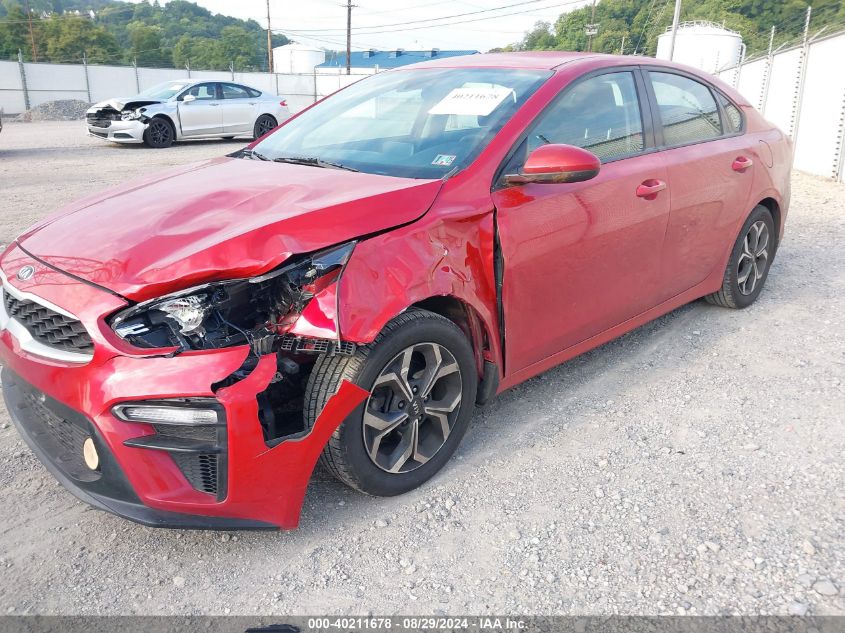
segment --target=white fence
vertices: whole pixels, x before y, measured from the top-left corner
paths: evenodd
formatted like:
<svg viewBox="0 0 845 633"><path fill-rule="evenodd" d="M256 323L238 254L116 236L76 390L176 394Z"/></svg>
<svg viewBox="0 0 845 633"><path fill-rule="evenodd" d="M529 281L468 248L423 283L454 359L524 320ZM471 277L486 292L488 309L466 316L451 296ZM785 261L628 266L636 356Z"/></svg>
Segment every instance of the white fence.
<svg viewBox="0 0 845 633"><path fill-rule="evenodd" d="M286 99L292 112L297 112L319 99L368 75L324 74L282 74L205 71L117 66L54 64L0 61L0 113L15 114L49 101L64 99L77 99L91 103L115 97L129 97L160 82L186 78L231 81L248 85L263 91L279 95Z"/></svg>
<svg viewBox="0 0 845 633"><path fill-rule="evenodd" d="M824 37L810 38L807 45L800 45L720 71L718 75L725 81L735 86L770 121L792 136L795 144L795 168L818 175L832 178L845 182L845 74L842 67L845 56L845 31Z"/></svg>

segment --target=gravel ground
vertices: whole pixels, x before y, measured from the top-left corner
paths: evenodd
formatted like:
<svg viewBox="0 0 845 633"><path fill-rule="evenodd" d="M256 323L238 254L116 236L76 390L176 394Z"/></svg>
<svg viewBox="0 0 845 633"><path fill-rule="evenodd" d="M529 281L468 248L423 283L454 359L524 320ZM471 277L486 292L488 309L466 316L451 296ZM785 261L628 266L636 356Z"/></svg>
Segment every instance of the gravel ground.
<svg viewBox="0 0 845 633"><path fill-rule="evenodd" d="M759 302L743 312L694 303L512 390L476 412L471 428L451 465L421 489L394 499L360 496L318 471L309 490L300 530L290 533L229 533L162 531L142 527L87 507L61 488L23 445L0 406L0 588L0 613L103 614L440 613L619 614L845 614L845 320L845 186L796 173L786 238ZM192 142L166 150L111 146L86 137L80 123L9 124L0 137L1 243L61 204L152 169L231 152L239 142Z"/></svg>

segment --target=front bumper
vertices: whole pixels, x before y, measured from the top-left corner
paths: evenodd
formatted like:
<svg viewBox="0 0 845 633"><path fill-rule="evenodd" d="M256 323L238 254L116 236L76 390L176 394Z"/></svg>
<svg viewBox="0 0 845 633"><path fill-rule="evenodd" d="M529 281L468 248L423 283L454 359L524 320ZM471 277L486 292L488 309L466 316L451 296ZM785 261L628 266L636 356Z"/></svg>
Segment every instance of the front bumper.
<svg viewBox="0 0 845 633"><path fill-rule="evenodd" d="M89 122L87 125L89 135L106 140L119 143L142 143L147 124L139 120L121 121L104 121L99 125L93 125ZM107 127L100 126L107 123Z"/></svg>
<svg viewBox="0 0 845 633"><path fill-rule="evenodd" d="M212 387L241 367L249 352L247 347L164 356L129 347L112 333L103 318L126 304L121 298L51 269L13 245L0 262L0 268L16 290L65 309L82 321L95 345L90 361L73 363L42 357L26 350L8 328L0 331L0 361L3 367L4 399L14 422L26 442L57 479L83 501L146 525L191 528L296 528L309 478L320 453L337 426L366 399L367 392L348 382L331 398L310 432L267 445L258 416L258 394L266 389L276 371L276 355L265 355L245 379L215 391ZM132 445L132 441L158 433L151 424L121 421L111 411L118 403L198 397L218 404L225 416L225 459L221 460L222 494L210 494L195 487L170 452ZM97 471L88 470L81 458L82 442L91 437L101 458ZM29 265L36 271L26 283L15 279L13 273Z"/></svg>

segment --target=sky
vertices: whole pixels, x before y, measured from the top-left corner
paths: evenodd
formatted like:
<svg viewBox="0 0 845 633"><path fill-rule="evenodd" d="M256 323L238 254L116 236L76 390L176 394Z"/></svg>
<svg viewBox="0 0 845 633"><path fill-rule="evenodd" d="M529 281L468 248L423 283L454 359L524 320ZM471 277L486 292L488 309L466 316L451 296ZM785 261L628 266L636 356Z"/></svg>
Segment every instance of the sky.
<svg viewBox="0 0 845 633"><path fill-rule="evenodd" d="M530 30L537 21L544 20L553 23L562 12L588 4L590 0L426 0L354 0L352 50L376 49L385 50L400 48L408 50L436 48L443 49L475 49L482 52L521 40L525 31ZM337 50L345 50L346 9L345 0L270 0L272 28L301 43ZM192 0L211 11L245 19L251 18L266 26L266 0Z"/></svg>

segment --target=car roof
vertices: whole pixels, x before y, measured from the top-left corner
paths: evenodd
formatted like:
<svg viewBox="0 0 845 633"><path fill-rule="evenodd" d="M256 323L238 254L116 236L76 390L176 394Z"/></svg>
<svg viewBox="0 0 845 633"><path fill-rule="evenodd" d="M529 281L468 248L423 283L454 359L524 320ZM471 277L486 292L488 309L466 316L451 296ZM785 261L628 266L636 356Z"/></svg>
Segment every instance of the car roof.
<svg viewBox="0 0 845 633"><path fill-rule="evenodd" d="M553 69L565 63L575 60L598 56L596 54L583 52L542 51L493 53L458 56L430 60L406 66L403 68L427 68L486 67L541 69Z"/></svg>
<svg viewBox="0 0 845 633"><path fill-rule="evenodd" d="M678 70L697 77L719 89L739 105L750 105L748 101L734 88L715 76L696 68L674 62L646 56L628 56L583 52L551 51L493 53L459 56L422 62L401 67L385 72L400 72L404 70L431 68L502 68L548 70L552 71L576 62L585 71L616 66L640 66Z"/></svg>

